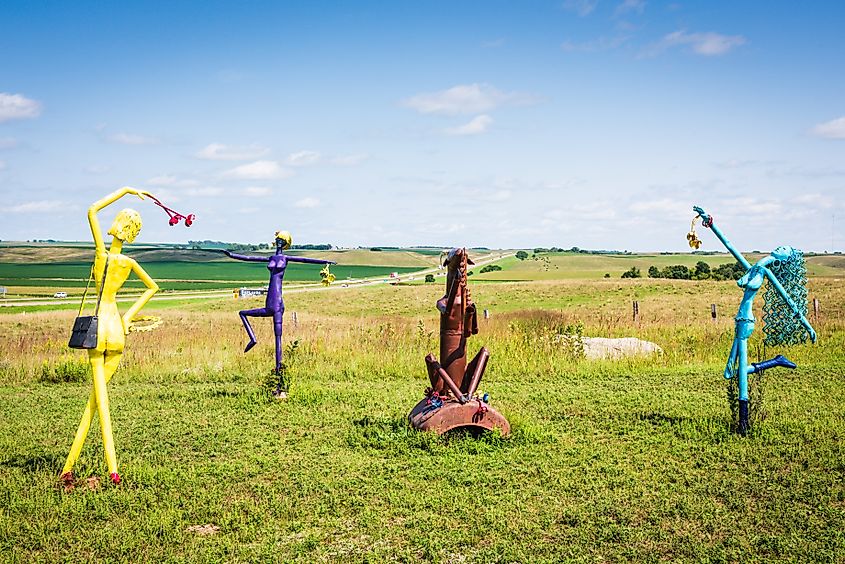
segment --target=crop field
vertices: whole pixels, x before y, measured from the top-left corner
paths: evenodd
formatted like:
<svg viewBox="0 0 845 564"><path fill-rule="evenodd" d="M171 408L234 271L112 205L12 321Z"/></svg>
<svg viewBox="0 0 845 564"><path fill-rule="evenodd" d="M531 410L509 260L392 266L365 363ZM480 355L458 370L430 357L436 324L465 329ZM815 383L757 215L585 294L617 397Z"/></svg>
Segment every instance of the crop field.
<svg viewBox="0 0 845 564"><path fill-rule="evenodd" d="M66 347L72 311L0 312L0 551L10 561L252 561L350 562L841 561L845 543L845 288L835 276L811 277L809 296L819 298L818 344L763 350L761 322L750 342L752 360L783 353L798 364L796 371L773 370L752 379L761 414L747 438L734 433L722 369L731 344L734 314L741 295L734 282L618 279L631 264L624 261L604 280L608 261L591 266L562 254L556 279L474 283L488 275L475 274L469 284L478 307L492 313L470 341L470 356L483 344L493 353L481 388L512 424L512 436L456 434L441 438L409 429L405 417L427 386L423 355L437 351L438 318L433 304L443 293L442 282L296 293L286 296L287 401L271 399L272 331L268 320L254 320L260 344L244 355L245 335L235 312L261 301L203 300L170 307L153 301L147 309L165 322L152 332L130 334L122 364L108 389L122 484L109 486L98 429L95 423L75 473L93 479L66 493L56 481L91 386L84 354ZM560 334L639 337L659 344L665 352L655 357L614 361L587 361ZM541 261L506 259L500 273L539 278ZM631 301L639 301L640 320L631 319ZM710 304L716 303L720 317L710 320Z"/></svg>

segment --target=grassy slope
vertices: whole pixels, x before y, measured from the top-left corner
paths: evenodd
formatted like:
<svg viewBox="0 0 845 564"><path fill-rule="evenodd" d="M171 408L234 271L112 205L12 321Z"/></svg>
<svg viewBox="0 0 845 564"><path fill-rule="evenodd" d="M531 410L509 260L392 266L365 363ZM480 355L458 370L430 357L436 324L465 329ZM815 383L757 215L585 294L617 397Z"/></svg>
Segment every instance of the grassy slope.
<svg viewBox="0 0 845 564"><path fill-rule="evenodd" d="M623 272L636 265L645 277L649 267L653 265L659 268L680 264L693 268L698 261L708 262L712 269L722 264L735 262L733 258L725 254L713 255L695 255L691 254L669 255L652 254L624 255L597 255L566 253L541 253L536 260L531 257L522 261L512 257L497 262L504 270L481 274L475 268L474 280L550 280L574 278L591 279L602 278L608 272L612 278L619 278ZM813 276L845 276L845 257L833 256L807 257L808 273ZM749 254L746 258L751 261L758 259L760 255Z"/></svg>
<svg viewBox="0 0 845 564"><path fill-rule="evenodd" d="M110 389L115 433L124 482L120 487L63 494L53 485L89 390L86 383L46 384L39 382L42 358L53 371L68 357L63 344L73 314L62 312L1 316L0 421L0 547L10 560L160 560L438 561L755 560L836 561L845 551L845 393L838 375L845 369L845 289L833 280L815 279L810 290L827 306L817 324L820 344L783 350L800 365L796 372L776 371L766 377L767 419L745 440L732 434L720 370L730 344L732 315L740 295L732 283L605 280L472 285L475 300L495 313L471 342L471 353L484 343L494 353L483 387L513 423L513 438L436 438L407 430L405 416L427 385L421 356L436 349L437 322L432 303L444 292L439 285L369 288L339 296L335 293L291 294L287 311L299 311L299 326L287 320L286 339L301 344L290 360L294 391L286 403L267 401L264 382L272 353L270 324L255 320L260 343L248 356L240 352L245 339L235 313L242 302L194 303L177 310L160 310L166 325L152 333L131 335L123 364ZM558 327L581 320L591 335L639 335L665 347L663 358L615 363L575 361L551 339ZM77 473L105 476L98 434L94 428ZM201 538L186 528L208 523L220 526L219 534ZM640 299L642 322L633 327L629 317L631 298ZM709 322L709 303L720 303L719 323ZM760 345L760 330L752 339L752 351Z"/></svg>

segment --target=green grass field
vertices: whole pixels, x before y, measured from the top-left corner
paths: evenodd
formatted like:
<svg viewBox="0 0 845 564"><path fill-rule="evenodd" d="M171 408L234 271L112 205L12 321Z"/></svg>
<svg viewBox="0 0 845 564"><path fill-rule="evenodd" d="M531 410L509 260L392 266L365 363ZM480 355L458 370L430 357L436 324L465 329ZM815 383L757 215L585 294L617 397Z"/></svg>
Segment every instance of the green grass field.
<svg viewBox="0 0 845 564"><path fill-rule="evenodd" d="M621 274L632 267L640 268L643 276L647 276L648 268L653 265L661 269L671 265L684 265L692 269L698 261L704 261L713 268L736 261L728 254L675 254L595 255L566 252L562 253L540 253L535 256L529 251L529 258L524 260L510 258L497 262L504 270L481 274L479 271L474 274L475 280L517 281L524 280L552 280L576 278L587 279L603 278L606 273L613 278L619 278ZM809 274L813 276L845 276L845 257L837 255L830 256L811 256L806 259ZM745 257L752 262L762 256L748 253Z"/></svg>
<svg viewBox="0 0 845 564"><path fill-rule="evenodd" d="M152 302L146 312L163 317L163 326L149 333L130 333L121 367L108 389L122 484L108 486L99 429L94 425L75 473L101 482L65 493L56 481L91 386L84 353L65 347L74 312L5 310L0 320L0 553L6 561L299 561L303 562L840 561L845 551L845 288L835 276L812 276L808 291L822 303L817 344L764 350L760 325L750 341L752 361L782 352L800 365L796 371L776 370L752 379L760 413L748 438L735 435L722 370L732 340L734 315L741 293L732 282L602 278L585 276L621 259L606 258L591 269L577 256L550 257L561 279L470 283L474 301L493 314L470 341L470 356L483 344L493 353L481 388L513 425L511 437L454 435L440 438L409 429L405 418L427 385L423 356L437 350L438 318L433 304L443 293L443 284L379 286L286 294L285 342L299 344L286 358L291 391L287 401L271 400L272 330L268 320L254 320L260 345L244 355L245 338L236 311L261 304L260 298ZM586 361L555 337L579 328L588 336L635 336L655 342L665 351L658 357L617 361ZM514 265L507 259L504 267L530 279L548 274L539 260ZM639 302L640 319L632 322L631 301ZM719 317L712 323L709 305L716 303ZM688 259L671 255L666 265Z"/></svg>

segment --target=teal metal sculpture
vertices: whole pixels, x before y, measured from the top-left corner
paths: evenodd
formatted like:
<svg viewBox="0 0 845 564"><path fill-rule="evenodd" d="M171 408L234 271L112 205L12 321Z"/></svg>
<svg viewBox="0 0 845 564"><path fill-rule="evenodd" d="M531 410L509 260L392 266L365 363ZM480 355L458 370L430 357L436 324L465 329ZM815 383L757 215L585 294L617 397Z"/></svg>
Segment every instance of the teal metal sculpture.
<svg viewBox="0 0 845 564"><path fill-rule="evenodd" d="M696 236L694 229L695 219L701 217L703 226L710 229L742 266L746 269L746 273L736 282L745 292L735 319L735 335L724 373L726 379L737 378L739 407L738 430L741 435L747 434L749 426L748 413L748 375L778 366L793 369L797 366L782 355L748 366L747 342L754 329L753 301L765 281L769 283L764 294L764 325L765 341L766 345L796 344L804 342L809 338L815 344L817 334L806 318L807 309L806 270L802 252L787 246L779 246L770 254L752 265L744 258L714 223L713 218L700 207L695 206L696 217L693 221L693 227L687 237L691 247L698 249L701 243Z"/></svg>

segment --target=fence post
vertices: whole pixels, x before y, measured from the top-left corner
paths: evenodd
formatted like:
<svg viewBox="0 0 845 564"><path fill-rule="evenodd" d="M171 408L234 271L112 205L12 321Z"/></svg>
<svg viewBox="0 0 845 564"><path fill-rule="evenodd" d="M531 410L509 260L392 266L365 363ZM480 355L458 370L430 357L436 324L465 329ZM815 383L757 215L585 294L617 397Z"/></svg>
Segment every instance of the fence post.
<svg viewBox="0 0 845 564"><path fill-rule="evenodd" d="M490 314L489 310L488 309L484 309L483 312L483 316L485 320L489 320Z"/></svg>
<svg viewBox="0 0 845 564"><path fill-rule="evenodd" d="M298 324L297 312L295 311L294 310L292 317L295 328Z"/></svg>
<svg viewBox="0 0 845 564"><path fill-rule="evenodd" d="M818 321L819 310L820 312L820 307L819 302L817 298L813 298L813 305L814 319Z"/></svg>
<svg viewBox="0 0 845 564"><path fill-rule="evenodd" d="M715 303L711 303L711 317L713 322L717 322L717 308Z"/></svg>
<svg viewBox="0 0 845 564"><path fill-rule="evenodd" d="M633 301L633 321L637 323L639 316L639 308L638 301Z"/></svg>

